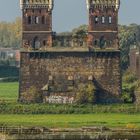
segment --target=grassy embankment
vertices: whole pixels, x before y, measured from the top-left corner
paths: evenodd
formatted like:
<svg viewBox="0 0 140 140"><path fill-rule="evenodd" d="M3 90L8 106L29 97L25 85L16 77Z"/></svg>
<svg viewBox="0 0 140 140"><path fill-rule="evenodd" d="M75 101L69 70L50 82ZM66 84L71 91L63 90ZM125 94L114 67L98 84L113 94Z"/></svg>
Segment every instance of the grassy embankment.
<svg viewBox="0 0 140 140"><path fill-rule="evenodd" d="M38 104L26 105L22 105L16 102L18 93L18 83L0 83L0 116L0 125L21 126L35 126L58 127L66 127L64 128L71 127L94 126L92 125L101 126L99 125L110 127L124 127L129 126L135 127L133 126L140 128L140 107L136 107L135 105L123 105L125 104L119 105L93 105L95 106L89 105L56 105Z"/></svg>

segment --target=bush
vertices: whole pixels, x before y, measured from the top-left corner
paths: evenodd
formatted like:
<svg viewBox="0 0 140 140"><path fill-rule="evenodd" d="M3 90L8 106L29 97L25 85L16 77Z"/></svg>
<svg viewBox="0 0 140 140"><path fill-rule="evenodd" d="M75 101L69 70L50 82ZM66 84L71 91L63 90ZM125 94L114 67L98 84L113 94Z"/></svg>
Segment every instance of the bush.
<svg viewBox="0 0 140 140"><path fill-rule="evenodd" d="M33 86L31 87L25 92L21 94L20 101L24 103L41 103L43 100L42 94L39 93L36 87Z"/></svg>
<svg viewBox="0 0 140 140"><path fill-rule="evenodd" d="M97 100L95 99L96 87L92 84L80 84L78 87L76 95L76 102L79 104L87 104L88 103L92 104Z"/></svg>
<svg viewBox="0 0 140 140"><path fill-rule="evenodd" d="M124 102L125 103L133 103L135 100L135 91L137 88L140 82L136 76L136 75L129 71L127 71L123 76L122 92L122 99Z"/></svg>

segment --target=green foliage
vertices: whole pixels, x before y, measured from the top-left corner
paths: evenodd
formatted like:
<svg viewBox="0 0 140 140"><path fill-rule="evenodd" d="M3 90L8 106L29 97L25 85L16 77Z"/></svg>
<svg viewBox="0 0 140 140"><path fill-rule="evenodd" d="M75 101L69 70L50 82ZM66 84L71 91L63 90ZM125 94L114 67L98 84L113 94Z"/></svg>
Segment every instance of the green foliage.
<svg viewBox="0 0 140 140"><path fill-rule="evenodd" d="M93 84L80 84L77 89L76 98L76 102L80 104L85 104L89 103L93 104L95 102L95 98L96 88Z"/></svg>
<svg viewBox="0 0 140 140"><path fill-rule="evenodd" d="M132 24L128 26L124 25L120 25L119 28L119 34L120 44L121 52L122 62L122 66L123 70L126 70L128 68L129 62L129 54L130 48L139 43L137 42L140 42L140 25L134 24Z"/></svg>
<svg viewBox="0 0 140 140"><path fill-rule="evenodd" d="M123 76L123 82L122 89L123 91L122 98L125 103L131 103L135 101L135 94L134 96L135 92L135 91L138 85L139 81L135 74L131 73L133 72L127 71Z"/></svg>
<svg viewBox="0 0 140 140"><path fill-rule="evenodd" d="M42 102L43 98L42 99L42 94L39 93L36 87L33 86L31 87L25 92L21 93L20 101L24 103L38 103Z"/></svg>
<svg viewBox="0 0 140 140"><path fill-rule="evenodd" d="M87 35L87 31L88 27L87 25L83 25L79 26L79 27L72 30L72 33L73 37L84 39L86 39Z"/></svg>
<svg viewBox="0 0 140 140"><path fill-rule="evenodd" d="M17 17L15 21L11 23L3 22L0 23L0 45L1 47L10 48L8 47L13 48L19 48L21 44L21 18Z"/></svg>

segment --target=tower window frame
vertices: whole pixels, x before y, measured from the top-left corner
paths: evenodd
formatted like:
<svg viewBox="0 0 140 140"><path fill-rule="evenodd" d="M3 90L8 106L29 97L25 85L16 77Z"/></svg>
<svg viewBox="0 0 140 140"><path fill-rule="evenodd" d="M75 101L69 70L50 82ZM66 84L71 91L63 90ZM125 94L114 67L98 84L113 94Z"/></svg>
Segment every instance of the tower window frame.
<svg viewBox="0 0 140 140"><path fill-rule="evenodd" d="M94 41L94 45L97 46L98 44L98 40L96 38Z"/></svg>
<svg viewBox="0 0 140 140"><path fill-rule="evenodd" d="M105 24L105 16L103 16L101 17L102 23L103 24Z"/></svg>
<svg viewBox="0 0 140 140"><path fill-rule="evenodd" d="M95 16L94 19L95 24L98 24L99 20L99 17L97 16Z"/></svg>
<svg viewBox="0 0 140 140"><path fill-rule="evenodd" d="M45 40L43 40L43 46L46 46L47 45L47 41Z"/></svg>
<svg viewBox="0 0 140 140"><path fill-rule="evenodd" d="M108 19L109 24L112 24L112 16L109 16Z"/></svg>
<svg viewBox="0 0 140 140"><path fill-rule="evenodd" d="M44 16L42 16L42 24L46 24L46 17Z"/></svg>
<svg viewBox="0 0 140 140"><path fill-rule="evenodd" d="M35 24L39 24L39 17L37 16L35 16Z"/></svg>
<svg viewBox="0 0 140 140"><path fill-rule="evenodd" d="M32 16L28 16L27 18L28 22L28 24L32 24Z"/></svg>

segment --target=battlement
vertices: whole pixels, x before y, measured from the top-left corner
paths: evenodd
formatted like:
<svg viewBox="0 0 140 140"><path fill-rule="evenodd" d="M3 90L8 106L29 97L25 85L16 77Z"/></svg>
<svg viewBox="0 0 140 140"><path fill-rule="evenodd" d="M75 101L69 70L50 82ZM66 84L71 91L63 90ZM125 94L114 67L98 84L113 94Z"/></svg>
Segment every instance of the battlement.
<svg viewBox="0 0 140 140"><path fill-rule="evenodd" d="M35 0L20 0L20 8L23 9L33 9L31 8L36 9L41 8L45 8L51 11L53 8L53 0L37 0L39 1Z"/></svg>
<svg viewBox="0 0 140 140"><path fill-rule="evenodd" d="M116 8L114 9L118 10L120 6L120 0L86 0L87 4L87 9L96 8L98 9L103 8L101 9L106 8L110 8L108 7L112 8Z"/></svg>

